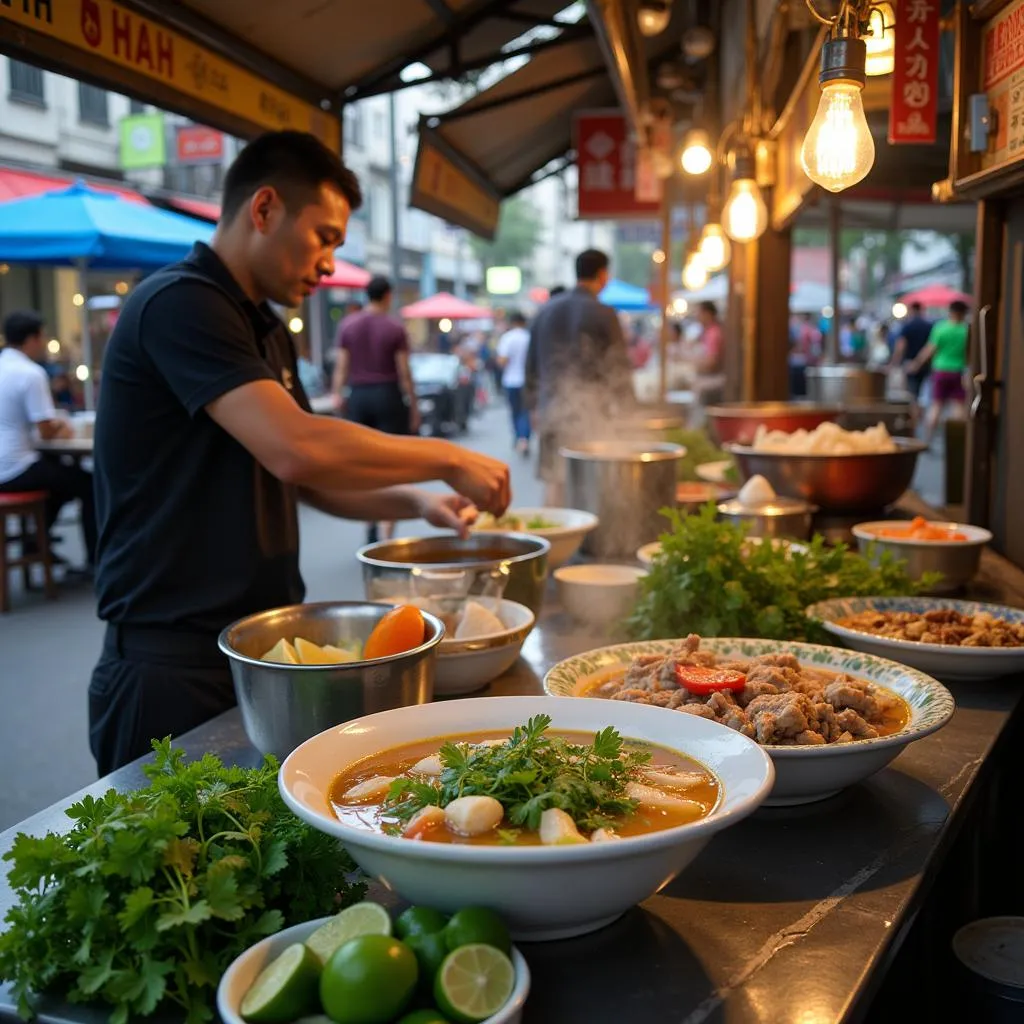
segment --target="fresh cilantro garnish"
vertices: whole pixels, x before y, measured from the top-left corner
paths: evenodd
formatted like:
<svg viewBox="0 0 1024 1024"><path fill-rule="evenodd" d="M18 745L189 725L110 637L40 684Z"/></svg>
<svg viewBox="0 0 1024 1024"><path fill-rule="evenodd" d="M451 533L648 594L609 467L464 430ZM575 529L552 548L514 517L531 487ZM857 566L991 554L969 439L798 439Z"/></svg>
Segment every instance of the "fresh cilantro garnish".
<svg viewBox="0 0 1024 1024"><path fill-rule="evenodd" d="M502 802L507 820L514 828L501 830L498 837L507 843L516 829L538 830L543 811L552 807L566 811L584 832L608 825L613 817L633 813L637 803L625 797L625 785L651 757L647 752L626 749L620 736L611 726L596 734L591 744L584 745L547 733L552 719L544 713L515 728L509 740L501 745L475 745L463 742L446 742L439 751L443 771L436 785L405 779L394 781L387 799L387 812L404 821L429 804L443 807L460 796L489 795Z"/></svg>
<svg viewBox="0 0 1024 1024"><path fill-rule="evenodd" d="M236 956L260 938L360 899L366 887L345 878L356 867L338 842L301 821L284 804L277 787L277 762L269 756L260 768L227 767L212 754L190 763L167 740L154 742L155 762L144 767L150 785L135 792L88 796L65 812L75 823L66 835L18 836L4 859L12 864L7 877L19 900L6 914L7 930L0 934L0 978L10 983L22 1017L33 1016L32 996L46 991L73 1002L107 1004L112 1024L170 1009L191 1024L214 1019L215 991L223 972Z"/></svg>
<svg viewBox="0 0 1024 1024"><path fill-rule="evenodd" d="M916 583L907 576L904 563L885 551L876 561L872 551L865 558L840 545L830 548L819 534L802 553L768 543L745 545L746 528L718 520L715 504L710 502L696 514L686 515L674 509L665 511L671 529L660 537L662 552L640 583L640 596L627 625L634 638L643 640L674 638L694 633L709 637L730 636L826 642L829 636L821 624L806 618L805 607L840 594L845 597L914 595L933 586L939 577L930 573Z"/></svg>

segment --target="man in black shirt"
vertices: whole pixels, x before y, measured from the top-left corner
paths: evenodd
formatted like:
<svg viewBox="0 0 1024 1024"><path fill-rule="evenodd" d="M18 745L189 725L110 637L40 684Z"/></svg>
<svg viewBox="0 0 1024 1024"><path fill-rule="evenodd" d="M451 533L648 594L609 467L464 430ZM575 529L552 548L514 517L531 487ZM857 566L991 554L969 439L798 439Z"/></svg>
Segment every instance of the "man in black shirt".
<svg viewBox="0 0 1024 1024"><path fill-rule="evenodd" d="M267 303L296 306L333 270L333 251L343 243L349 215L362 202L358 181L339 159L309 134L282 132L262 136L244 149L226 176L221 221L210 246L198 244L188 258L147 278L130 297L107 345L95 435L95 481L99 527L97 581L100 617L109 624L89 693L91 747L102 775L149 751L151 738L180 734L235 704L229 667L216 645L219 630L245 614L302 601L305 591L298 567L298 498L330 514L366 521L424 516L437 525L465 528L458 513L471 503L500 515L509 503L508 469L502 463L439 440L391 436L337 419L313 416L299 380L296 354L288 332ZM440 497L403 485L441 479L457 493Z"/></svg>

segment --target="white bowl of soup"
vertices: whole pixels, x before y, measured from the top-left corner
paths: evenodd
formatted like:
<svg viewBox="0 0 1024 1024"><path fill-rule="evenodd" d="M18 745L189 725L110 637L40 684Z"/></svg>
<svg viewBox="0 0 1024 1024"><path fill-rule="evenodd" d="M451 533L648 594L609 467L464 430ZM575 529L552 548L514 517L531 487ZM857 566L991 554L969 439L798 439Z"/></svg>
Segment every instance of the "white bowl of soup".
<svg viewBox="0 0 1024 1024"><path fill-rule="evenodd" d="M821 800L865 779L889 764L908 744L941 729L953 715L954 698L940 682L918 670L871 654L806 643L740 638L703 638L692 636L682 640L658 640L610 646L565 660L551 668L544 679L545 690L555 697L600 698L582 703L636 703L668 710L677 718L705 717L752 737L769 753L775 765L775 785L766 805L795 805Z"/></svg>
<svg viewBox="0 0 1024 1024"><path fill-rule="evenodd" d="M278 783L285 802L301 819L342 841L362 869L407 900L453 911L465 905L487 905L505 917L516 940L532 941L567 938L600 928L651 895L683 871L713 835L752 813L766 799L775 777L771 761L755 742L714 722L629 703L533 697L494 697L457 700L375 714L326 731L300 745L282 764ZM497 756L506 756L514 729L546 714L555 746L592 744L596 735L612 726L626 744L620 763L651 755L638 794L646 801L630 814L595 817L573 837L540 836L540 830L501 819L490 832L467 836L434 830L419 832L388 817L387 799L376 780L404 779L449 741L473 755L491 745ZM612 836L597 837L599 821ZM376 788L366 799L351 794ZM659 810L658 787L666 795Z"/></svg>

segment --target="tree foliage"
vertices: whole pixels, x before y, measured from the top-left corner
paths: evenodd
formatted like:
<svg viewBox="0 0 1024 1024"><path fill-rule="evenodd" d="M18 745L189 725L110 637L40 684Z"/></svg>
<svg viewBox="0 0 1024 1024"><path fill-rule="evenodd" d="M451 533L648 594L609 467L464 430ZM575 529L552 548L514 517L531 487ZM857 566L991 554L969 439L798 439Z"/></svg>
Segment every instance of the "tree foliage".
<svg viewBox="0 0 1024 1024"><path fill-rule="evenodd" d="M515 196L502 203L497 233L493 243L477 237L471 239L474 255L485 267L496 266L522 266L530 260L541 239L543 225L541 217L535 206L522 196Z"/></svg>

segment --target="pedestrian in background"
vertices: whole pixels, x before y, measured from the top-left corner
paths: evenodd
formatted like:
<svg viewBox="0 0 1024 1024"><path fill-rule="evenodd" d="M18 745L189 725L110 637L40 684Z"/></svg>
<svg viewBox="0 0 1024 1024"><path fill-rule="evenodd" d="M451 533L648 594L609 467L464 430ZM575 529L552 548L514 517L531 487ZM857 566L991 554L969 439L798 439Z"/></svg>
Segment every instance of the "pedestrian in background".
<svg viewBox="0 0 1024 1024"><path fill-rule="evenodd" d="M927 361L918 361L918 357L928 344L933 325L923 314L923 308L920 302L912 302L909 307L909 315L901 325L894 344L891 365L891 369L902 369L906 375L906 388L913 396L915 401L919 401L922 386L929 373ZM912 364L918 367L913 371L909 370Z"/></svg>
<svg viewBox="0 0 1024 1024"><path fill-rule="evenodd" d="M966 321L967 305L958 299L950 304L948 318L938 322L932 327L927 343L907 369L908 377L919 373L931 360L932 386L925 427L924 439L930 446L943 413L948 407L950 418L963 419L966 394L963 381L967 358L968 326Z"/></svg>
<svg viewBox="0 0 1024 1024"><path fill-rule="evenodd" d="M515 447L522 456L528 455L531 432L529 412L525 409L524 394L526 375L526 363L530 340L526 318L522 313L514 312L509 317L510 329L500 337L496 351L496 360L501 370L501 386L509 401Z"/></svg>
<svg viewBox="0 0 1024 1024"><path fill-rule="evenodd" d="M386 277L374 277L367 287L368 303L366 309L347 317L340 326L337 343L337 359L332 387L338 409L351 421L394 435L418 434L420 426L419 411L409 363L409 342L404 326L391 315L392 286ZM368 524L368 542L392 538L394 527L393 521Z"/></svg>

